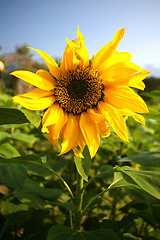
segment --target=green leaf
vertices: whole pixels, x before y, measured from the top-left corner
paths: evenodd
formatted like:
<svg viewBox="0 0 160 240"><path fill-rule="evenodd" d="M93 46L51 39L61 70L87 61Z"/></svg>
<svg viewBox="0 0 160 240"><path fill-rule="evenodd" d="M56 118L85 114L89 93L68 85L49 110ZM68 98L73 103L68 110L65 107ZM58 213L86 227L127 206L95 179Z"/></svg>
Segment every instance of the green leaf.
<svg viewBox="0 0 160 240"><path fill-rule="evenodd" d="M5 185L11 188L16 189L22 187L25 181L27 174L27 168L23 166L8 164L4 164L0 165L0 183Z"/></svg>
<svg viewBox="0 0 160 240"><path fill-rule="evenodd" d="M126 180L124 181L130 181L136 183L139 187L153 196L159 199L160 199L160 172L154 171L139 171L134 169L130 167L125 167L119 168L121 167L117 166L115 167L115 171L117 171L123 173L121 176L121 178L112 183L109 188L115 187L114 186L115 183L116 185L118 181L123 179L122 178L122 177ZM129 180L128 179L129 176Z"/></svg>
<svg viewBox="0 0 160 240"><path fill-rule="evenodd" d="M60 179L60 180L66 187L69 192L71 197L73 198L73 194L68 185L61 176L56 173L49 165L46 160L46 157L42 157L41 159L38 155L24 155L26 156L22 156L13 158L6 158L0 157L0 163L7 163L18 164L31 163L36 164L42 166L47 169L49 170Z"/></svg>
<svg viewBox="0 0 160 240"><path fill-rule="evenodd" d="M40 126L41 122L41 117L34 112L26 110L27 109L21 109L20 111L23 113L30 123L31 123L37 128Z"/></svg>
<svg viewBox="0 0 160 240"><path fill-rule="evenodd" d="M28 144L33 145L37 139L38 138L34 137L34 135L22 133L21 132L17 132L10 135L12 136L9 136L13 139L25 142Z"/></svg>
<svg viewBox="0 0 160 240"><path fill-rule="evenodd" d="M8 132L0 131L0 141L2 141L9 137L10 135Z"/></svg>
<svg viewBox="0 0 160 240"><path fill-rule="evenodd" d="M0 146L0 157L0 163L4 163L2 164L0 164L0 183L5 185L11 188L15 188L13 189L19 188L24 184L27 174L27 168L24 166L20 166L16 164L15 165L9 164L7 163L12 163L9 161L7 162L10 158L19 156L19 154L15 148L11 145L9 143L5 143ZM1 161L1 159L2 159L4 160Z"/></svg>
<svg viewBox="0 0 160 240"><path fill-rule="evenodd" d="M50 178L53 178L53 173L49 170L51 169L46 168L45 169L43 164L43 166L38 164L29 163L25 163L25 165L27 168L29 172L30 173L38 176Z"/></svg>
<svg viewBox="0 0 160 240"><path fill-rule="evenodd" d="M47 162L52 169L56 172L58 173L59 172L68 167L69 162L68 159L63 158L65 157L59 156L57 157L56 155L54 158L54 162L52 158L48 158L47 161Z"/></svg>
<svg viewBox="0 0 160 240"><path fill-rule="evenodd" d="M20 201L25 204L31 207L41 209L53 208L53 203L55 200L60 202L64 199L62 198L66 198L66 202L70 198L59 189L57 188L45 188L41 182L34 181L28 177L27 176L25 183L21 189L17 189L15 192L15 194Z"/></svg>
<svg viewBox="0 0 160 240"><path fill-rule="evenodd" d="M118 236L113 230L104 228L99 228L101 229L91 231L92 234L96 236L97 236L98 239L101 240L107 239L112 240L120 240L120 238Z"/></svg>
<svg viewBox="0 0 160 240"><path fill-rule="evenodd" d="M87 232L85 231L76 231L69 228L65 226L59 225L54 225L49 231L47 236L47 240L85 240L102 240L106 239L113 240L120 240L116 233L109 229L104 229L104 228L92 231Z"/></svg>
<svg viewBox="0 0 160 240"><path fill-rule="evenodd" d="M114 179L113 183L108 187L110 188L125 187L129 187L137 189L138 188L139 190L139 186L128 176L125 173L121 172L115 172L114 175Z"/></svg>
<svg viewBox="0 0 160 240"><path fill-rule="evenodd" d="M2 118L1 116L0 121L0 125L11 124L18 124L29 123L29 122L33 124L34 126L38 128L40 126L41 122L41 117L36 114L33 112L29 111L25 109L21 109L21 110L13 108L0 108L0 115L4 117Z"/></svg>
<svg viewBox="0 0 160 240"><path fill-rule="evenodd" d="M128 156L127 158L122 158L122 159L118 161L121 162L134 162L143 166L148 167L160 167L160 153L159 151L156 151L152 152L143 152L139 154L135 155Z"/></svg>
<svg viewBox="0 0 160 240"><path fill-rule="evenodd" d="M60 225L56 225L51 228L50 229L47 236L47 240L69 240L73 239L71 238L75 231L65 226Z"/></svg>
<svg viewBox="0 0 160 240"><path fill-rule="evenodd" d="M130 233L124 233L123 235L123 239L126 240L142 240L142 238L136 237L134 236Z"/></svg>
<svg viewBox="0 0 160 240"><path fill-rule="evenodd" d="M92 232L84 232L78 231L74 234L73 235L71 239L72 240L100 240L100 238L99 238L91 233Z"/></svg>
<svg viewBox="0 0 160 240"><path fill-rule="evenodd" d="M97 240L101 239L97 237L96 236L89 232L85 232L77 231L71 229L65 226L59 225L54 225L49 231L47 236L47 240L78 240Z"/></svg>
<svg viewBox="0 0 160 240"><path fill-rule="evenodd" d="M20 211L26 211L28 210L28 206L25 205L20 203L21 204L15 204L11 202L7 201L5 201L1 200L0 204L1 208L1 212L2 216L4 216Z"/></svg>
<svg viewBox="0 0 160 240"><path fill-rule="evenodd" d="M149 109L149 113L144 113L143 115L145 118L152 119L159 121L160 121L160 112L154 109Z"/></svg>
<svg viewBox="0 0 160 240"><path fill-rule="evenodd" d="M99 169L99 170L102 175L102 179L104 180L108 180L112 177L113 179L113 172L110 171L114 168L110 165L108 164L104 164L106 165L101 165Z"/></svg>
<svg viewBox="0 0 160 240"><path fill-rule="evenodd" d="M89 180L88 179L89 172L91 165L91 159L88 148L87 149L87 145L84 149L83 154L84 158L74 157L75 164L78 172L85 181Z"/></svg>
<svg viewBox="0 0 160 240"><path fill-rule="evenodd" d="M16 149L11 145L9 143L5 143L1 145L0 146L0 157L9 158L16 157L20 156L20 155ZM5 161L4 163L6 163Z"/></svg>
<svg viewBox="0 0 160 240"><path fill-rule="evenodd" d="M43 163L42 162L41 158L37 155L24 155L26 156L21 156L9 158L0 157L0 163L7 163L18 164L31 163L40 165L45 167Z"/></svg>

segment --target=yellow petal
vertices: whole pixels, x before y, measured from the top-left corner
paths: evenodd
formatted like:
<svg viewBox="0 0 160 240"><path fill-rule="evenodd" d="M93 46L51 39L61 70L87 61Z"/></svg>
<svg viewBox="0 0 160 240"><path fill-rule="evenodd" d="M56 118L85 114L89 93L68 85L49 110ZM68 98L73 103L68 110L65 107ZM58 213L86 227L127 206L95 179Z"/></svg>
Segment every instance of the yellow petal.
<svg viewBox="0 0 160 240"><path fill-rule="evenodd" d="M137 121L144 125L145 125L145 119L142 115L134 113L133 111L125 109L124 109L120 111L122 112L121 113L126 116L129 117L127 116L131 116Z"/></svg>
<svg viewBox="0 0 160 240"><path fill-rule="evenodd" d="M104 116L97 111L93 109L88 109L87 111L88 115L91 119L93 121L97 123L98 123L104 120L106 118Z"/></svg>
<svg viewBox="0 0 160 240"><path fill-rule="evenodd" d="M22 105L24 107L31 110L43 110L51 106L55 101L55 97L53 96L44 98L34 99L25 98L20 96L16 96L13 98L14 102L14 103L18 103Z"/></svg>
<svg viewBox="0 0 160 240"><path fill-rule="evenodd" d="M99 111L105 116L106 120L111 126L113 129L117 134L120 138L128 142L128 134L126 124L124 119L122 115L117 109L110 105L104 102L99 102L98 107Z"/></svg>
<svg viewBox="0 0 160 240"><path fill-rule="evenodd" d="M48 131L46 135L47 135L47 138L50 143L59 151L58 142L59 137L54 135L54 129L55 125L52 125L47 127Z"/></svg>
<svg viewBox="0 0 160 240"><path fill-rule="evenodd" d="M105 69L107 70L100 74L101 80L102 78L102 83L107 87L115 87L116 85L123 86L127 86L130 79L132 75L138 72L143 71L143 69L137 65L131 62L124 62L122 63L118 63L113 65L109 68L107 68Z"/></svg>
<svg viewBox="0 0 160 240"><path fill-rule="evenodd" d="M130 80L129 81L129 86L132 87L137 88L143 90L144 90L145 86L145 84L141 81L143 80L149 75L150 71L144 70L144 71L137 73L131 76Z"/></svg>
<svg viewBox="0 0 160 240"><path fill-rule="evenodd" d="M55 86L55 85L54 81L51 81L51 79L47 79L43 77L29 71L17 70L19 71L15 71L9 74L16 76L14 77L16 77L21 79L41 89L49 91L49 90L53 90Z"/></svg>
<svg viewBox="0 0 160 240"><path fill-rule="evenodd" d="M83 153L82 155L82 151L81 153L77 148L77 143L74 148L73 146L73 151L76 157L83 158L84 158Z"/></svg>
<svg viewBox="0 0 160 240"><path fill-rule="evenodd" d="M51 125L55 125L54 132L57 138L57 134L59 134L62 128L65 124L67 120L67 115L59 105L59 104L56 103L52 105L45 113L42 120L42 130L40 131L44 132L46 131L46 127L50 126Z"/></svg>
<svg viewBox="0 0 160 240"><path fill-rule="evenodd" d="M36 74L41 77L45 79L47 79L47 81L52 82L52 83L55 89L56 85L56 81L55 80L49 72L45 70L44 70L41 69L37 71Z"/></svg>
<svg viewBox="0 0 160 240"><path fill-rule="evenodd" d="M83 152L85 145L86 147L86 142L83 135L81 130L79 126L78 128L78 132L77 143L80 148L81 152Z"/></svg>
<svg viewBox="0 0 160 240"><path fill-rule="evenodd" d="M44 115L43 119L42 120L42 124L43 126L41 130L43 132L47 132L47 137L51 144L58 150L59 150L58 145L58 141L60 138L60 136L61 132L65 125L67 121L67 115L63 110L58 104L55 104L51 107L50 107Z"/></svg>
<svg viewBox="0 0 160 240"><path fill-rule="evenodd" d="M79 61L74 52L69 46L68 43L67 45L64 52L62 61L60 66L60 70L61 74L65 74L69 71L67 70L71 71L74 71L77 67L79 63Z"/></svg>
<svg viewBox="0 0 160 240"><path fill-rule="evenodd" d="M99 147L100 141L100 137L98 133L98 128L96 123L90 119L87 113L83 112L80 117L80 127L83 135L88 147L90 154L90 155L92 159L95 155Z"/></svg>
<svg viewBox="0 0 160 240"><path fill-rule="evenodd" d="M98 69L99 66L106 60L111 56L117 47L120 41L123 37L125 30L126 29L120 29L122 30L118 30L115 35L112 41L105 45L95 56L92 62L91 68L92 67L94 69Z"/></svg>
<svg viewBox="0 0 160 240"><path fill-rule="evenodd" d="M89 55L86 47L84 43L84 36L82 36L81 32L79 30L79 25L78 27L77 34L78 40L74 42L75 41L71 41L66 38L67 42L69 46L76 54L80 59L79 66L82 68L86 68L88 66L89 62ZM78 46L79 45L81 46Z"/></svg>
<svg viewBox="0 0 160 240"><path fill-rule="evenodd" d="M89 62L89 56L88 51L84 43L84 37L80 31L79 28L79 27L78 25L77 32L77 37L80 42L80 46L83 52L83 56L86 56L81 59L80 60L79 66L82 68L86 68L88 66Z"/></svg>
<svg viewBox="0 0 160 240"><path fill-rule="evenodd" d="M59 155L65 154L66 153L72 149L74 147L77 140L78 132L78 123L76 119L76 117L71 114L68 115L68 120L64 128L63 135L63 141L61 145L61 151Z"/></svg>
<svg viewBox="0 0 160 240"><path fill-rule="evenodd" d="M119 87L115 88L108 88L104 90L105 95L111 105L112 105L119 109L126 109L131 110L138 113L147 113L148 111L148 109L143 99L131 89L128 87Z"/></svg>
<svg viewBox="0 0 160 240"><path fill-rule="evenodd" d="M28 47L31 49L39 53L44 60L49 69L51 73L55 78L59 78L60 74L60 70L57 64L54 60L53 58L43 51L36 49Z"/></svg>
<svg viewBox="0 0 160 240"><path fill-rule="evenodd" d="M98 71L101 75L104 72L106 72L106 69L110 68L112 65L116 64L120 64L124 62L129 62L131 60L132 56L130 53L126 52L117 52L113 55L112 55L98 67Z"/></svg>
<svg viewBox="0 0 160 240"><path fill-rule="evenodd" d="M54 95L54 90L50 91L46 91L39 88L36 88L27 93L20 95L19 96L27 98L35 99L47 97Z"/></svg>
<svg viewBox="0 0 160 240"><path fill-rule="evenodd" d="M103 121L97 124L100 136L101 137L109 137L111 129L111 127L106 125L105 121Z"/></svg>

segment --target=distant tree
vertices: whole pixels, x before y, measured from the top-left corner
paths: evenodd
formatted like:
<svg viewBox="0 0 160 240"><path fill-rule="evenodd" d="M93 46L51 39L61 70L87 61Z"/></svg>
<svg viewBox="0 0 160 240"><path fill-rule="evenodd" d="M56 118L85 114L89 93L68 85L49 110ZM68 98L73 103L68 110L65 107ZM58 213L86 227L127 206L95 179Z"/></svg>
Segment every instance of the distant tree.
<svg viewBox="0 0 160 240"><path fill-rule="evenodd" d="M25 44L21 46L17 46L16 48L16 52L19 54L29 54L29 49L27 48L28 46L29 45Z"/></svg>

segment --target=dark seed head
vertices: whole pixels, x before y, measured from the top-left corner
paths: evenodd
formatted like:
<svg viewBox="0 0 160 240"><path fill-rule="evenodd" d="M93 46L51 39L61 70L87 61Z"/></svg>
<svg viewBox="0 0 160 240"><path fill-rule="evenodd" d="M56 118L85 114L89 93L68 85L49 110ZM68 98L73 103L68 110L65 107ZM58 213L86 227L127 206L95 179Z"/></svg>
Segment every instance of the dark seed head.
<svg viewBox="0 0 160 240"><path fill-rule="evenodd" d="M82 69L77 68L76 70L65 75L61 75L59 79L57 81L57 85L55 89L55 94L56 100L63 109L68 113L72 113L75 115L77 115L81 113L86 111L88 108L92 108L97 106L98 102L103 99L103 85L101 80L96 72L95 72L91 69L90 68Z"/></svg>

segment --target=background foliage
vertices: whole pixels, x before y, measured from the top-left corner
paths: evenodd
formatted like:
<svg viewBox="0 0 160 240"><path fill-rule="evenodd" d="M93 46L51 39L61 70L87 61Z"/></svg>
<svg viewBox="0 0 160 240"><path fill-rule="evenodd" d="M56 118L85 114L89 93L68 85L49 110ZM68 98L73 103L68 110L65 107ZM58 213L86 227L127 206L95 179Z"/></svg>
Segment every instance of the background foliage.
<svg viewBox="0 0 160 240"><path fill-rule="evenodd" d="M6 69L1 78L0 113L0 225L0 240L7 240L19 239L28 240L49 240L74 239L79 240L84 239L100 240L104 239L117 240L128 240L132 239L143 240L151 240L160 239L160 127L160 114L159 110L160 96L160 91L157 91L159 84L159 79L148 78L145 82L147 86L145 92L140 92L150 109L150 113L145 115L146 119L146 125L142 126L130 117L127 121L130 138L130 143L125 143L112 132L111 136L107 139L102 139L99 150L95 158L91 161L89 157L82 162L75 158L75 164L73 160L73 152L57 157L58 153L52 146L41 132L41 118L42 112L33 112L22 109L21 106L13 104L12 97L16 93L17 89L14 90L7 85L9 69ZM71 216L74 206L66 187L56 174L63 178L68 184L74 193L76 189L76 167L81 175L86 181L83 205L83 215L81 231L76 231L71 229ZM18 54L29 54L28 52L24 52L17 48ZM33 67L32 62L32 58L29 57L30 61L29 65ZM34 64L39 67L40 63Z"/></svg>

